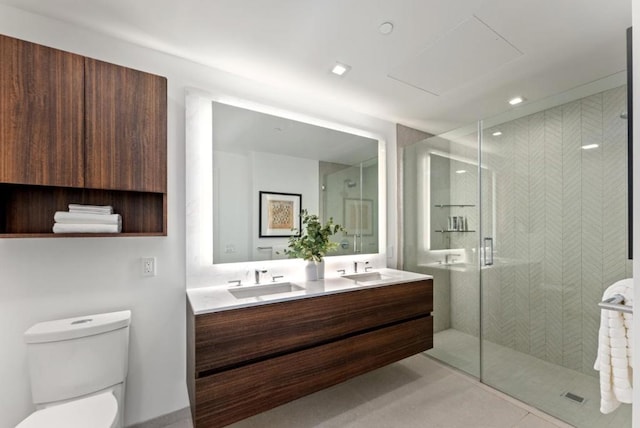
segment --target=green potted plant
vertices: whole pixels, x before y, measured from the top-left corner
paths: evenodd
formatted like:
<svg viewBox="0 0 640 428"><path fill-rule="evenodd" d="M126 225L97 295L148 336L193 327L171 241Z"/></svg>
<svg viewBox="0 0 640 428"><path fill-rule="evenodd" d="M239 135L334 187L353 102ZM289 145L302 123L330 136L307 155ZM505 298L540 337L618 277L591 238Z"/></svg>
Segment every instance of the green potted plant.
<svg viewBox="0 0 640 428"><path fill-rule="evenodd" d="M324 278L324 258L328 252L335 250L339 244L335 242L330 241L330 237L340 231L346 231L341 225L334 223L332 217L323 225L318 216L314 214L309 214L307 210L303 209L300 214L302 225L300 236L290 236L288 243L288 248L283 251L290 258L301 258L308 262L305 272L308 280L320 279Z"/></svg>

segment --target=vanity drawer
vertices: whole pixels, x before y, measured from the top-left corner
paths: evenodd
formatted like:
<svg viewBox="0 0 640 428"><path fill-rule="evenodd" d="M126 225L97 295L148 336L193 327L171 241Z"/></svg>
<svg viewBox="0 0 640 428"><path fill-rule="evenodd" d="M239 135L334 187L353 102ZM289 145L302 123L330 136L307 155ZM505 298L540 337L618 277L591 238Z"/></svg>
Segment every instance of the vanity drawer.
<svg viewBox="0 0 640 428"><path fill-rule="evenodd" d="M317 391L431 348L433 344L433 317L426 316L294 353L276 357L195 380L195 404L192 408L195 427L220 427L272 408L297 398Z"/></svg>
<svg viewBox="0 0 640 428"><path fill-rule="evenodd" d="M385 286L365 288L352 291L200 315L195 316L195 367L196 377L207 376L221 370L258 361L264 358L301 350L359 333L430 314L433 309L433 292L432 279Z"/></svg>

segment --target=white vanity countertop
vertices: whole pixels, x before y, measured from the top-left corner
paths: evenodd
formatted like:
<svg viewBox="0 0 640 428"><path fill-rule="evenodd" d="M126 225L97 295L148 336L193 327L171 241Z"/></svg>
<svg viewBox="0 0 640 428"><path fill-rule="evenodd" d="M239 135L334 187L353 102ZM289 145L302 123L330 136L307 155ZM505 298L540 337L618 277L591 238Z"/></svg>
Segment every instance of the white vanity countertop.
<svg viewBox="0 0 640 428"><path fill-rule="evenodd" d="M265 282L259 285L251 284L245 284L238 286L231 284L216 285L202 288L187 289L188 300L195 315L207 313L273 303L310 297L373 287L385 286L402 283L427 279L432 279L433 276L386 268L372 270L366 273L379 273L383 278L374 280L355 280L337 276L326 278L322 280L310 281L283 278L284 281L272 282ZM238 298L234 297L229 290L254 289L283 282L290 283L303 288L301 290L272 294L267 294L256 297Z"/></svg>

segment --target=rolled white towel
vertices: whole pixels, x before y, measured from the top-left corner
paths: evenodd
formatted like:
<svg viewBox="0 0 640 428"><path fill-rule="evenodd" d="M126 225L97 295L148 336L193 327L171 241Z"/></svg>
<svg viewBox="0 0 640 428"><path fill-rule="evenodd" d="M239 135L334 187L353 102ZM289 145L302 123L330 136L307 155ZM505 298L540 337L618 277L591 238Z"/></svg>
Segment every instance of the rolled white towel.
<svg viewBox="0 0 640 428"><path fill-rule="evenodd" d="M631 342L632 336L632 314L604 309L601 312L601 319L598 340L598 348L597 357L593 368L599 371L600 386L601 394L600 411L605 414L612 412L622 403L632 403L632 346ZM619 294L624 297L624 305L633 306L633 279L625 279L615 283L605 290L602 301Z"/></svg>
<svg viewBox="0 0 640 428"><path fill-rule="evenodd" d="M121 233L121 224L84 224L62 223L55 223L53 226L53 233Z"/></svg>
<svg viewBox="0 0 640 428"><path fill-rule="evenodd" d="M68 205L69 212L87 213L104 214L113 214L113 206L100 206L90 205L72 204Z"/></svg>
<svg viewBox="0 0 640 428"><path fill-rule="evenodd" d="M121 224L121 214L110 214L110 215L90 213L83 213L59 211L55 213L54 218L55 222L59 223L74 224Z"/></svg>

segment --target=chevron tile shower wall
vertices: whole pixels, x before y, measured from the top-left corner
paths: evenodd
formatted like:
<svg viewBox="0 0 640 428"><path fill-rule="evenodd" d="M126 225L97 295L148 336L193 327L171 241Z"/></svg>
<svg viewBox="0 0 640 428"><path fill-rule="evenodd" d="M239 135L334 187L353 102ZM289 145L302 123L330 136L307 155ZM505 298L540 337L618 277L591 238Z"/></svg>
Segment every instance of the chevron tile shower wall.
<svg viewBox="0 0 640 428"><path fill-rule="evenodd" d="M631 264L627 261L626 122L620 116L626 109L626 87L619 87L500 125L501 136L492 137L492 128L485 130L483 143L486 147L485 161L496 173L496 256L510 262L483 272L484 295L499 293L501 305L485 305L484 337L488 340L532 355L538 358L595 376L594 366L600 313L597 304L605 288L616 280L631 276ZM598 145L593 150L583 150L588 145ZM451 302L452 306L471 302Z"/></svg>

